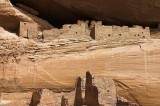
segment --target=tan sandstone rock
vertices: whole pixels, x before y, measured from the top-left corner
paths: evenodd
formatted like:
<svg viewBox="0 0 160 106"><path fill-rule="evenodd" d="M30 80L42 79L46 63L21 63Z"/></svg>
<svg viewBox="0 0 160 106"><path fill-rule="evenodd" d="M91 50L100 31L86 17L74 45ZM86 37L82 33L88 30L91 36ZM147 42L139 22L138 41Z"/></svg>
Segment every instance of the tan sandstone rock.
<svg viewBox="0 0 160 106"><path fill-rule="evenodd" d="M39 27L43 29L43 28L46 29L52 28L52 25L51 25L46 21L35 16L28 13L21 9L17 8L11 4L9 0L4 0L0 1L0 26L8 30L13 31L17 33L18 33L19 29L19 25L20 23L18 22L22 21L33 22L38 23Z"/></svg>

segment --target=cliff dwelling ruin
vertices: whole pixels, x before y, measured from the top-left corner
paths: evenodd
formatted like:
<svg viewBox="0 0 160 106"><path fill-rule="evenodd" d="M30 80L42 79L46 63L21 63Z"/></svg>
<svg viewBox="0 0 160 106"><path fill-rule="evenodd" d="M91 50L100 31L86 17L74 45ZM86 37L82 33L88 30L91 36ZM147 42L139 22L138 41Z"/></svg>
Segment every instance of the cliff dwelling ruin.
<svg viewBox="0 0 160 106"><path fill-rule="evenodd" d="M111 79L103 77L93 77L90 72L87 72L85 77L84 78L78 77L75 84L75 90L70 92L63 92L59 93L59 94L48 89L41 89L37 90L32 93L32 97L31 99L30 106L138 106L137 103L130 103L128 100L128 102L124 99L123 98L118 96L116 92L116 89L114 81Z"/></svg>
<svg viewBox="0 0 160 106"><path fill-rule="evenodd" d="M92 30L91 31L91 37L96 40L106 39L111 41L115 41L129 39L149 39L150 37L150 31L149 27L142 28L144 27L140 26L135 26L131 27L125 26L120 27L122 26L108 26L102 25L102 22L99 22L95 23L95 24Z"/></svg>
<svg viewBox="0 0 160 106"><path fill-rule="evenodd" d="M91 26L88 26L88 21L84 22L85 21L78 21L77 24L66 24L60 29L55 28L48 30L41 30L43 31L38 30L38 26L36 23L24 22L20 22L20 30L19 35L20 37L24 37L30 39L39 38L38 35L39 32L42 32L41 33L40 37L44 39L51 39L49 40L56 39L66 39L64 38L73 39L90 39L92 38L94 40L101 40L116 41L132 39L132 40L145 39L149 39L150 37L150 28L148 27L143 28L142 26L135 26L131 27L125 26L108 26L102 25L102 21L100 21L94 22L93 20Z"/></svg>
<svg viewBox="0 0 160 106"><path fill-rule="evenodd" d="M0 105L5 106L160 106L160 88L160 69L159 65L160 61L160 9L160 1L156 0L0 0Z"/></svg>
<svg viewBox="0 0 160 106"><path fill-rule="evenodd" d="M38 25L36 23L24 22L20 22L19 35L19 37L23 37L28 39L32 39L37 38L38 34Z"/></svg>

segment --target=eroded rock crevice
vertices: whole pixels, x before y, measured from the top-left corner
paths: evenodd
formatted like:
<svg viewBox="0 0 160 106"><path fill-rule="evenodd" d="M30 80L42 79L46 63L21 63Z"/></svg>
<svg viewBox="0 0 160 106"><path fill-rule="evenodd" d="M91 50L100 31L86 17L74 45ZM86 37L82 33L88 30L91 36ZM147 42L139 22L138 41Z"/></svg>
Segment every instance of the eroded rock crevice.
<svg viewBox="0 0 160 106"><path fill-rule="evenodd" d="M88 71L86 74L86 78L85 93L85 104L88 106L99 106L98 97L98 90L96 86L93 86L93 84L92 80L93 80L92 76Z"/></svg>
<svg viewBox="0 0 160 106"><path fill-rule="evenodd" d="M38 106L38 105L40 102L41 97L42 93L42 92L41 88L40 90L37 90L33 92L30 105L28 106Z"/></svg>
<svg viewBox="0 0 160 106"><path fill-rule="evenodd" d="M63 95L61 101L61 106L68 106L68 99L66 99Z"/></svg>
<svg viewBox="0 0 160 106"><path fill-rule="evenodd" d="M82 87L81 82L82 84L82 80L79 76L77 79L76 88L75 95L74 106L82 106L84 103L82 96Z"/></svg>

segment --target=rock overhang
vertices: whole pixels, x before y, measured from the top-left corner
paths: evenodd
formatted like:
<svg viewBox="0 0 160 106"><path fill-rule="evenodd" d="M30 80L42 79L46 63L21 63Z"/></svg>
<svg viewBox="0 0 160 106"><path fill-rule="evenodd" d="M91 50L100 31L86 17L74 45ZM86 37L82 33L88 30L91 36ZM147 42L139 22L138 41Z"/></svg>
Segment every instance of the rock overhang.
<svg viewBox="0 0 160 106"><path fill-rule="evenodd" d="M156 27L160 21L160 14L159 16L160 8L160 1L154 0L132 0L128 1L124 0L96 0L83 0L79 1L71 0L61 0L55 1L57 0L39 0L37 3L37 0L10 0L13 4L17 3L21 3L30 7L40 12L40 17L41 17L47 20L54 25L61 25L69 23L75 23L79 19L83 20L87 19L92 20L92 19L99 20L103 21L105 24L128 25L135 25L133 24L139 25Z"/></svg>

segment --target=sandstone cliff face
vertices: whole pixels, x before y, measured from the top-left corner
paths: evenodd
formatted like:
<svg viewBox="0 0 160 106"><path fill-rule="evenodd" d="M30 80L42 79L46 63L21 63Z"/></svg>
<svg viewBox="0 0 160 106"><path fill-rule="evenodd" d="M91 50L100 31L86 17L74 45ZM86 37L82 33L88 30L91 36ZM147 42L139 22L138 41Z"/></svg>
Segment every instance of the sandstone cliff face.
<svg viewBox="0 0 160 106"><path fill-rule="evenodd" d="M160 10L160 1L158 0L108 0L66 0L46 0L39 0L37 3L37 0L10 0L15 3L16 2L24 4L29 6L39 11L41 16L47 19L52 23L56 23L56 21L57 21L61 23L75 22L79 19L92 19L101 20L107 24L116 24L125 25L123 24L131 25L135 24L150 25L158 25L156 24L160 22L160 14L159 16ZM47 18L46 16L51 16Z"/></svg>
<svg viewBox="0 0 160 106"><path fill-rule="evenodd" d="M37 23L41 29L48 29L53 27L45 21L37 17L30 14L25 11L13 6L8 0L3 0L0 4L0 26L4 27L0 29L0 71L0 92L3 92L2 97L7 100L15 101L16 106L37 104L42 103L39 105L48 104L47 98L49 94L51 99L58 96L57 101L63 101L61 105L66 105L67 100L66 96L62 97L62 93L57 93L52 96L53 92L49 90L43 90L37 91L32 95L30 92L34 89L45 88L59 91L60 92L65 90L69 91L73 91L75 82L78 76L84 76L84 74L87 70L92 72L96 76L102 76L105 78L99 78L100 80L93 79L93 81L89 80L93 77L88 75L86 86L80 87L81 81L77 84L76 91L78 92L83 90L81 89L86 87L86 94L77 93L77 102L81 104L82 102L87 101L86 103L90 105L92 99L97 106L100 103L108 103L102 99L107 95L102 96L104 90L109 90L103 86L110 86L106 84L106 77L113 79L116 85L117 94L132 102L135 102L143 106L159 106L160 102L159 99L160 95L159 84L160 79L159 78L160 46L159 39L145 39L135 42L128 41L126 42L107 42L102 40L98 41L94 40L78 40L65 38L65 39L48 40L41 42L36 42L32 39L19 38L15 33L8 32L7 30L17 32L19 28L19 21L27 21ZM42 0L37 1L35 0L24 0L17 2L28 4L29 7L19 4L20 7L29 9L30 13L38 15L37 11L33 12L32 8L39 11L42 17L46 15L50 16L50 20L58 19L63 22L68 22L68 19L77 20L79 17L84 18L93 18L104 21L119 24L118 22L151 25L159 22L159 15L156 14L159 12L159 1L154 0L152 1L144 0L135 1L137 0L123 1L121 0L114 2L108 0L99 2L95 0L91 2L91 0L87 1L85 0L72 2L72 0L68 0L68 2L61 0L57 1L49 0L46 2ZM30 102L31 98L34 98L34 95L38 96L38 100ZM10 98L6 92L12 92L13 95ZM122 101L125 100L120 97L119 101L121 101L120 105L124 106ZM102 98L97 100L97 91ZM104 13L102 10L113 10ZM156 12L152 12L153 17L149 14L152 10ZM74 98L72 95L72 101L68 101L68 103L73 102ZM22 97L26 102L20 101ZM102 85L97 84L101 81ZM85 94L86 98L84 100L83 98ZM126 10L127 6L131 7ZM50 12L46 12L46 10L50 10ZM129 11L130 15L126 15ZM143 9L138 4L139 2ZM97 89L96 85L100 86ZM30 93L23 93L27 91ZM119 14L123 11L123 14ZM55 14L49 14L53 12ZM49 7L56 6L53 8ZM15 98L18 94L19 96ZM41 93L42 99L40 96ZM113 101L116 101L114 98Z"/></svg>
<svg viewBox="0 0 160 106"><path fill-rule="evenodd" d="M23 10L17 8L12 5L9 0L4 0L0 1L0 26L10 31L12 31L18 33L19 27L19 23L20 21L35 22L39 24L39 27L44 28L52 28L52 27L48 22L37 17L28 13Z"/></svg>
<svg viewBox="0 0 160 106"><path fill-rule="evenodd" d="M123 102L123 101L120 102L116 100L121 97L117 96L116 91L115 84L113 80L106 77L93 77L89 72L86 73L86 78L84 77L82 78L78 77L76 83L75 90L66 92L61 92L63 91L56 92L52 90L47 89L43 89L35 90L32 94L32 98L30 98L30 106L85 106L116 106L116 104L121 103L127 103L129 104L125 106L129 106L130 102L128 101ZM25 103L24 106L27 106L27 99L24 99ZM30 94L29 92L28 95ZM117 105L120 106L122 105ZM134 105L137 106L139 105Z"/></svg>
<svg viewBox="0 0 160 106"><path fill-rule="evenodd" d="M43 43L39 44L31 40L21 39L14 39L10 40L4 40L1 43L1 66L1 70L0 76L2 80L0 82L2 92L17 92L26 90L30 89L41 88L55 89L54 88L61 90L65 88L71 91L74 87L75 80L77 76L84 76L85 70L90 70L96 76L103 76L111 78L115 80L117 89L117 93L121 96L131 101L138 103L139 105L150 106L153 104L155 105L159 105L159 95L160 97L158 86L159 88L159 49L160 45L159 40L146 41L148 43L138 45L115 48L106 49L106 45L99 45L93 46L85 42L78 43L76 42L69 45L63 43L58 45L53 43ZM90 45L92 49L87 49L83 47Z"/></svg>

